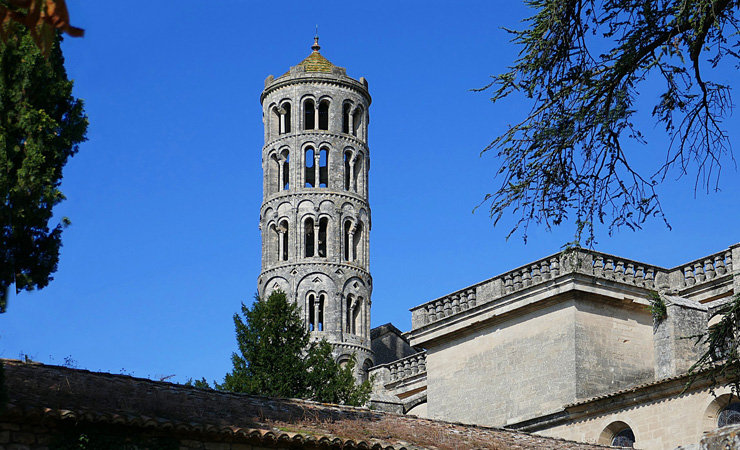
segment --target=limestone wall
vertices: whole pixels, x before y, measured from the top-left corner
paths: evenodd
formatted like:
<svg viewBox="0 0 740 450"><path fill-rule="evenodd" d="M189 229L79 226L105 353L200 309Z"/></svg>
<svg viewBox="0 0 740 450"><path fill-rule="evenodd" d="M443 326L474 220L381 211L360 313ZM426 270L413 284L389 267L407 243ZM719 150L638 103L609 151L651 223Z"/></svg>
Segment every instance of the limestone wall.
<svg viewBox="0 0 740 450"><path fill-rule="evenodd" d="M626 396L613 402L608 411L537 432L542 435L605 445L609 445L614 433L609 428L611 424L621 421L631 428L635 436L635 448L655 450L671 450L681 445L698 444L704 433L717 428L717 417L722 408L728 404L727 389L717 389L717 399L706 390L678 396L662 397L656 395L654 400L643 394Z"/></svg>
<svg viewBox="0 0 740 450"><path fill-rule="evenodd" d="M574 335L576 309L572 300L548 306L452 339L428 350L426 362L428 378L428 416L432 418L495 426L551 412L575 400L575 381L572 376L575 365Z"/></svg>
<svg viewBox="0 0 740 450"><path fill-rule="evenodd" d="M643 305L635 307L618 303L613 300L595 296L579 295L576 304L575 337L576 365L575 369L576 385L576 398L583 399L615 391L653 380L654 374L654 349L652 339L653 328L651 315Z"/></svg>

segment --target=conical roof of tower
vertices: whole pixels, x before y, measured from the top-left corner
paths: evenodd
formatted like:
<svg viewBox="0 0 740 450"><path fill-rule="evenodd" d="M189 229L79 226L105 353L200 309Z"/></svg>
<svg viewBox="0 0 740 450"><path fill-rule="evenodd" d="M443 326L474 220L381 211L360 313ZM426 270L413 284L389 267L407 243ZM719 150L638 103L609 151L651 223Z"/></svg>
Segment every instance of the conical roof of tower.
<svg viewBox="0 0 740 450"><path fill-rule="evenodd" d="M318 35L314 39L314 43L312 46L312 53L296 66L304 66L305 73L332 73L332 70L335 66L323 56L319 52L320 48L318 41ZM287 72L284 76L289 74L291 72Z"/></svg>

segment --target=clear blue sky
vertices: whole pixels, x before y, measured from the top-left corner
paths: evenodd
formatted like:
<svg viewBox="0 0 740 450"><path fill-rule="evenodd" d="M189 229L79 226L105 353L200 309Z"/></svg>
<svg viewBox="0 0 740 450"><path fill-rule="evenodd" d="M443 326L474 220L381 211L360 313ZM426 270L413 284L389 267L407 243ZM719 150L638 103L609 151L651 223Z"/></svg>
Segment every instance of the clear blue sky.
<svg viewBox="0 0 740 450"><path fill-rule="evenodd" d="M404 331L410 328L409 308L555 252L572 237L572 230L531 229L527 246L518 235L506 242L509 222L495 229L484 211L470 212L498 183L491 178L498 165L492 154L479 157L479 152L527 108L519 100L492 106L488 94L469 91L488 83L490 75L504 71L518 52L501 27L517 28L529 12L518 2L463 1L327 2L98 2L67 0L73 24L86 29L85 39L66 38L64 46L69 76L75 80L75 94L85 100L90 122L88 140L65 168L63 190L68 198L56 211L73 222L64 234L59 270L48 289L11 298L8 313L0 317L0 355L10 359L26 353L39 362L62 364L69 355L83 368L157 378L174 374L176 382L192 377L221 381L236 347L232 319L241 302L251 302L260 268L259 208L261 203L262 110L258 99L267 75L279 76L308 55L317 23L323 55L354 78L367 77L373 101L370 111L370 200L372 212L370 259L374 281L372 326L392 322ZM693 193L693 178L667 182L660 190L673 232L656 220L641 231L599 236L597 250L669 267L707 255L740 241L739 178L733 164L725 164L719 194ZM664 158L665 145L651 122L644 125L650 145L631 148L649 169ZM729 130L740 129L737 116L726 124ZM734 70L718 81L738 81Z"/></svg>

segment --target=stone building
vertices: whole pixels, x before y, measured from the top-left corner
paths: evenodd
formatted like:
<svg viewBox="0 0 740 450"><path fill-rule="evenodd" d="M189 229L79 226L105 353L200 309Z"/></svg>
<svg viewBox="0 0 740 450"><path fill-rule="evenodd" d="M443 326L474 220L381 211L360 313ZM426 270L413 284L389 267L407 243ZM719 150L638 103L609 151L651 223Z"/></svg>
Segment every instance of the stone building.
<svg viewBox="0 0 740 450"><path fill-rule="evenodd" d="M355 355L358 366L358 375L361 379L374 363L370 342L370 315L372 280L369 271L369 236L371 217L368 196L369 149L367 143L370 97L366 80L349 78L344 68L335 66L323 57L316 37L309 56L280 77L268 76L261 97L265 135L262 154L263 176L263 201L260 213L260 226L262 237L262 270L258 280L258 292L264 298L278 288L299 306L306 324L315 339L325 338L333 347L335 356L341 362Z"/></svg>
<svg viewBox="0 0 740 450"><path fill-rule="evenodd" d="M712 395L708 381L700 380L684 391L689 378L685 373L705 350L690 337L703 333L718 320L718 313L740 290L737 263L740 259L740 243L726 249L670 269L589 250L553 255L412 308L412 329L404 336L412 346L427 350L373 368L377 407L439 419L509 428L579 441L609 445L627 444L646 449L673 449L680 445L697 444L704 433L740 419L740 402L720 385ZM658 292L666 307L666 317L656 325L648 308L651 292Z"/></svg>

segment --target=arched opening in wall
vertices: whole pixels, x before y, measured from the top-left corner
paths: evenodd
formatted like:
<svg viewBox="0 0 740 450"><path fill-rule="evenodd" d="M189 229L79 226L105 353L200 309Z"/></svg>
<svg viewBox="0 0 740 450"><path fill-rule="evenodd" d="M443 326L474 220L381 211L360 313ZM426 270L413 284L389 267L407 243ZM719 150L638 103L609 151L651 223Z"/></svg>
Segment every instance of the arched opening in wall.
<svg viewBox="0 0 740 450"><path fill-rule="evenodd" d="M352 333L359 335L362 333L362 326L361 319L362 321L363 299L360 295L355 300L352 312Z"/></svg>
<svg viewBox="0 0 740 450"><path fill-rule="evenodd" d="M270 155L269 177L268 188L270 194L280 191L283 187L281 171L282 164L281 159L275 152Z"/></svg>
<svg viewBox="0 0 740 450"><path fill-rule="evenodd" d="M362 139L363 121L364 113L362 108L358 106L355 110L353 114L353 128L352 133L353 135Z"/></svg>
<svg viewBox="0 0 740 450"><path fill-rule="evenodd" d="M357 261L361 260L362 252L361 253L362 247L363 229L363 225L360 221L356 225L352 239L352 250L351 261Z"/></svg>
<svg viewBox="0 0 740 450"><path fill-rule="evenodd" d="M635 435L631 427L623 421L617 421L612 423L604 429L599 437L598 442L599 444L625 448L633 448L636 441Z"/></svg>
<svg viewBox="0 0 740 450"><path fill-rule="evenodd" d="M317 317L318 331L324 331L324 311L326 294L321 293L318 298L317 313Z"/></svg>
<svg viewBox="0 0 740 450"><path fill-rule="evenodd" d="M275 106L271 108L271 113L268 117L269 123L270 137L273 138L281 133L280 124L280 111L278 107Z"/></svg>
<svg viewBox="0 0 740 450"><path fill-rule="evenodd" d="M283 134L291 132L291 104L286 102L281 106L284 111L284 120L281 125L283 125L282 130Z"/></svg>
<svg viewBox="0 0 740 450"><path fill-rule="evenodd" d="M348 294L346 297L346 303L345 332L350 333L355 333L353 316L354 318L354 309L356 306L356 302L354 294Z"/></svg>
<svg viewBox="0 0 740 450"><path fill-rule="evenodd" d="M349 192L350 188L350 184L352 176L351 177L352 172L351 167L352 152L348 150L344 152L344 189Z"/></svg>
<svg viewBox="0 0 740 450"><path fill-rule="evenodd" d="M281 153L281 165L279 178L282 182L281 190L289 190L289 183L290 179L289 175L290 171L290 154L288 149L284 149Z"/></svg>
<svg viewBox="0 0 740 450"><path fill-rule="evenodd" d="M318 257L327 257L327 237L328 225L329 219L325 217L319 220L318 248Z"/></svg>
<svg viewBox="0 0 740 450"><path fill-rule="evenodd" d="M344 221L343 232L343 239L344 261L350 261L351 253L351 240L352 232L351 234L352 226L351 221Z"/></svg>
<svg viewBox="0 0 740 450"><path fill-rule="evenodd" d="M707 432L719 427L733 424L740 423L740 399L735 395L729 393L718 396L712 400L705 411L702 423L702 432Z"/></svg>
<svg viewBox="0 0 740 450"><path fill-rule="evenodd" d="M313 294L309 294L307 298L308 307L309 315L309 331L317 331L316 314L316 296Z"/></svg>
<svg viewBox="0 0 740 450"><path fill-rule="evenodd" d="M314 232L314 220L311 218L307 218L304 223L304 237L305 257L314 257L314 238L315 240Z"/></svg>
<svg viewBox="0 0 740 450"><path fill-rule="evenodd" d="M356 192L360 192L361 190L363 175L363 161L362 153L359 153L355 161L354 167L353 182L352 191Z"/></svg>
<svg viewBox="0 0 740 450"><path fill-rule="evenodd" d="M279 226L280 242L280 246L279 259L283 261L287 261L289 255L288 251L289 233L289 226L287 220L281 221Z"/></svg>
<svg viewBox="0 0 740 450"><path fill-rule="evenodd" d="M319 158L319 187L328 187L328 161L329 149L325 147L320 149Z"/></svg>
<svg viewBox="0 0 740 450"><path fill-rule="evenodd" d="M351 103L343 103L342 122L342 132L349 134L350 132L350 119Z"/></svg>
<svg viewBox="0 0 740 450"><path fill-rule="evenodd" d="M304 130L311 130L315 129L315 108L313 100L308 99L304 103Z"/></svg>
<svg viewBox="0 0 740 450"><path fill-rule="evenodd" d="M367 380L368 380L369 375L369 371L370 369L373 365L372 361L369 359L367 359L363 362L360 375L360 381L363 382Z"/></svg>
<svg viewBox="0 0 740 450"><path fill-rule="evenodd" d="M304 154L304 179L305 187L315 187L315 153L314 148L309 146L310 147L306 147Z"/></svg>
<svg viewBox="0 0 740 450"><path fill-rule="evenodd" d="M322 130L329 130L329 100L324 100L319 103L318 112L318 128Z"/></svg>

